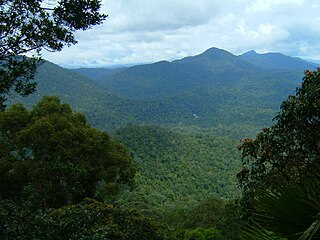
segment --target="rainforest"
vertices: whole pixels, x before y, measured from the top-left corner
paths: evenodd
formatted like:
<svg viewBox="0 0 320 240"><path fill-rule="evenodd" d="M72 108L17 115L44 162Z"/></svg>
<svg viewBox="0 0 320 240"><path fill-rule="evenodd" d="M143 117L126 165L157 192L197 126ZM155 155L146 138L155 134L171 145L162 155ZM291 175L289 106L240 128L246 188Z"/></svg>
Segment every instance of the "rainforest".
<svg viewBox="0 0 320 240"><path fill-rule="evenodd" d="M209 48L200 54L173 60L113 68L64 68L46 60L36 53L31 57L24 54L44 48L59 52L64 46L76 44L75 31L88 29L103 22L108 16L99 13L101 1L60 1L52 7L43 6L41 1L13 1L0 2L1 29L0 35L0 239L62 239L163 240L216 240L264 239L303 240L320 238L320 69L316 63L278 53L259 53L252 51L237 55L216 47Z"/></svg>

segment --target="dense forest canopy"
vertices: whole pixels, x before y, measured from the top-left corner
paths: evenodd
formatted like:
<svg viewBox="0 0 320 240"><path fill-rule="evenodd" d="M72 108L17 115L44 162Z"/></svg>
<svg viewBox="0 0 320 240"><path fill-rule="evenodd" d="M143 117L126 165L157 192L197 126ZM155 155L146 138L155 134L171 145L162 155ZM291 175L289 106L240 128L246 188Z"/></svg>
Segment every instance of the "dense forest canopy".
<svg viewBox="0 0 320 240"><path fill-rule="evenodd" d="M0 232L0 236L6 239L80 239L84 237L102 239L111 237L113 239L151 239L164 239L160 225L149 218L144 217L136 209L120 208L111 204L117 194L122 190L131 188L134 184L133 179L136 169L132 159L125 150L124 146L113 140L105 133L90 127L82 114L73 112L68 104L62 104L57 97L46 97L29 111L20 104L14 105L0 114ZM104 203L91 199L83 200L89 197L110 202L110 204Z"/></svg>

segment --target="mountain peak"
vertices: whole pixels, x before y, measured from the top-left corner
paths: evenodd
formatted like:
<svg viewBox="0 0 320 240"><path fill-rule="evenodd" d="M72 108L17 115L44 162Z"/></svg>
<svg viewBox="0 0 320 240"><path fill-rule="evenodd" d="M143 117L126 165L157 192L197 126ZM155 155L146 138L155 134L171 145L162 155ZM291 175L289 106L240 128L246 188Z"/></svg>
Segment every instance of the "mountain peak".
<svg viewBox="0 0 320 240"><path fill-rule="evenodd" d="M173 62L178 63L187 63L185 62L192 63L199 63L217 61L223 61L232 59L237 58L236 56L229 52L225 50L213 47L208 49L207 50L200 54L195 56L186 57L182 59L173 61Z"/></svg>
<svg viewBox="0 0 320 240"><path fill-rule="evenodd" d="M242 55L239 56L254 56L259 55L255 50L251 50L247 52L242 54Z"/></svg>
<svg viewBox="0 0 320 240"><path fill-rule="evenodd" d="M230 56L235 56L229 52L225 50L213 47L211 48L210 48L205 51L201 54L199 56L213 57Z"/></svg>

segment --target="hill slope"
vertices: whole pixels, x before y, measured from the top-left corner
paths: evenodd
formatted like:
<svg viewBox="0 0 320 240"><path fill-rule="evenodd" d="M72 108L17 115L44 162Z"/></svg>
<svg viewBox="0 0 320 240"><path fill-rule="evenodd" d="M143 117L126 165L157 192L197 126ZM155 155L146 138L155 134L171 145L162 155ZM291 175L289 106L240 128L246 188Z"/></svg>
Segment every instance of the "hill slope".
<svg viewBox="0 0 320 240"><path fill-rule="evenodd" d="M183 123L207 127L218 124L236 125L242 123L264 126L270 123L281 102L288 94L292 94L303 76L303 69L284 69L280 67L271 69L263 68L221 49L212 48L199 55L185 58L171 62L163 61L152 64L140 65L124 69L107 77L99 82L102 86L123 97L132 99L164 102L197 116L195 120L183 121Z"/></svg>
<svg viewBox="0 0 320 240"><path fill-rule="evenodd" d="M240 59L230 53L219 49L213 48L197 56L182 59L171 62L163 61L152 64L141 65L132 67L125 69L106 78L101 84L112 91L122 96L137 99L157 99L162 97L166 97L174 95L178 93L191 90L195 88L204 87L233 86L242 78L253 73L253 69L257 69L256 66Z"/></svg>
<svg viewBox="0 0 320 240"><path fill-rule="evenodd" d="M176 124L180 121L184 121L184 119L193 119L192 114L185 111L185 110L171 104L164 102L130 100L119 97L90 80L80 75L49 62L46 62L38 68L35 80L38 84L37 91L33 94L25 98L15 97L8 102L11 103L21 101L26 103L29 107L37 102L42 96L49 95L57 95L65 102L69 103L76 110L85 113L90 123L99 128L105 130L113 130L120 125L144 123L154 124L160 122L168 124Z"/></svg>
<svg viewBox="0 0 320 240"><path fill-rule="evenodd" d="M282 100L286 98L288 94L292 94L303 76L303 71L299 69L268 69L257 66L226 51L215 48L212 48L197 56L189 57L171 62L164 61L152 64L141 65L115 70L105 70L93 69L89 71L92 78L96 78L97 83L91 81L85 77L47 62L39 68L36 80L39 84L37 93L25 99L33 103L43 95L59 95L63 101L69 102L74 108L85 113L92 124L97 127L107 130L113 130L120 126L128 124L156 124L173 126L177 125L207 127L225 126L227 130L232 128L236 130L240 126L250 126L254 129L269 125ZM108 75L105 79L101 80L103 73Z"/></svg>

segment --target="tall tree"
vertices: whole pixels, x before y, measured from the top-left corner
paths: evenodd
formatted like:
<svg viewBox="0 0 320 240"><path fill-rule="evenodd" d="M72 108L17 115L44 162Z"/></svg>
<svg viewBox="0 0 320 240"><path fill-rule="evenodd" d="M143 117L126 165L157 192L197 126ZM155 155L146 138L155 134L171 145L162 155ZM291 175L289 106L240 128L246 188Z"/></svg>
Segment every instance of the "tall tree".
<svg viewBox="0 0 320 240"><path fill-rule="evenodd" d="M117 193L121 187L132 186L135 167L132 160L125 150L123 146L109 138L107 134L90 127L82 114L73 112L68 104L61 104L57 97L45 97L29 111L19 104L15 105L0 113L0 197L19 203L29 201L33 206L43 208L58 207L79 202L85 197L94 197L97 190L105 193L104 196L111 196Z"/></svg>
<svg viewBox="0 0 320 240"><path fill-rule="evenodd" d="M101 24L107 16L99 12L101 5L101 0L61 0L57 1L53 0L4 0L0 2L0 110L4 110L6 97L9 92L13 90L23 96L25 96L35 91L36 84L33 80L37 65L41 62L40 54L43 49L54 52L61 51L64 46L69 46L77 43L74 34L76 30L86 30L95 25ZM34 56L30 58L25 56L27 54Z"/></svg>
<svg viewBox="0 0 320 240"><path fill-rule="evenodd" d="M290 95L287 100L282 103L280 111L274 118L276 122L273 126L264 129L257 135L256 139L244 139L239 147L242 152L242 170L238 173L238 178L245 192L249 194L257 192L266 188L279 185L277 183L286 184L294 182L298 182L306 176L313 173L313 169L315 165L319 164L320 148L320 68L315 71L306 71L301 87L297 88L295 96Z"/></svg>
<svg viewBox="0 0 320 240"><path fill-rule="evenodd" d="M287 100L282 103L280 112L275 118L276 122L273 126L265 129L257 135L256 139L245 139L239 147L242 152L242 169L237 176L244 191L243 198L245 206L251 208L248 215L254 222L258 221L269 230L261 228L257 232L257 228L249 230L250 239L283 239L269 231L274 231L289 239L319 239L320 217L320 199L319 195L320 187L319 179L320 159L320 67L315 71L306 71L301 87L297 88L295 96L289 96ZM261 221L261 215L266 221Z"/></svg>

